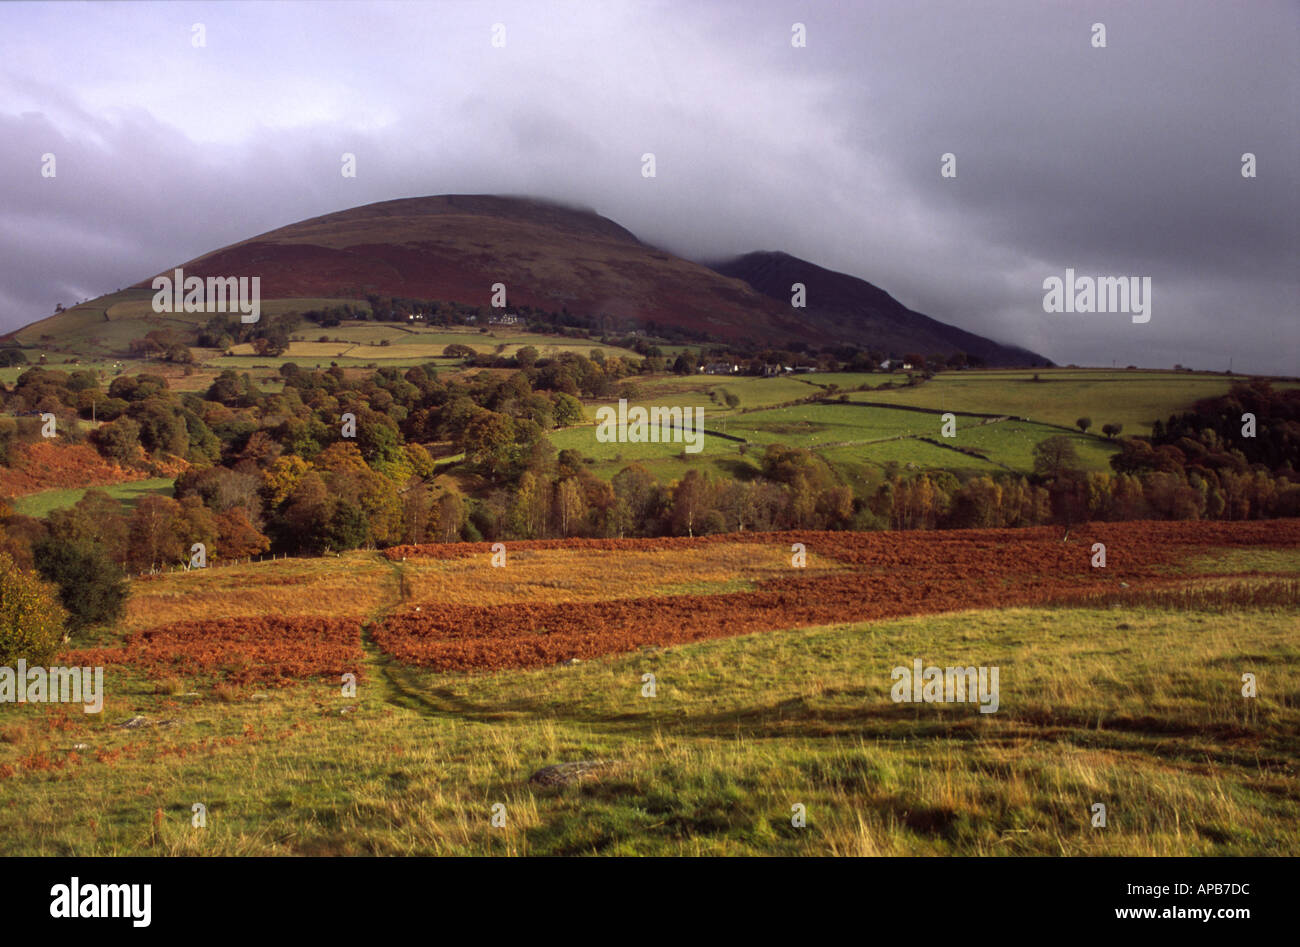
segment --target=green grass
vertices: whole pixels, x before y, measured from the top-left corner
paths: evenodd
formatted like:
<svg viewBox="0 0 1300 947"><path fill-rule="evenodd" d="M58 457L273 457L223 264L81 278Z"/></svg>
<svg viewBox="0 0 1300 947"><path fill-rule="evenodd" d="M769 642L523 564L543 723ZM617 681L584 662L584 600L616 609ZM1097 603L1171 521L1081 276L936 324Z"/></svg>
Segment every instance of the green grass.
<svg viewBox="0 0 1300 947"><path fill-rule="evenodd" d="M14 500L15 511L23 515L37 517L45 517L52 511L73 506L84 496L88 489L99 489L131 508L144 496L153 495L172 496L174 480L170 478L153 478L98 487L47 490Z"/></svg>
<svg viewBox="0 0 1300 947"><path fill-rule="evenodd" d="M839 392L849 391L865 385L873 389L890 379L888 375L877 373L832 372L816 372L789 376L807 387L826 389L836 388Z"/></svg>
<svg viewBox="0 0 1300 947"><path fill-rule="evenodd" d="M1097 433L1105 423L1122 423L1126 434L1149 434L1153 422L1190 407L1196 400L1226 393L1233 379L1223 375L1136 371L1041 369L1030 371L973 371L941 373L925 385L851 394L852 399L922 407L938 411L966 411L1009 415L1070 427L1082 416L1090 417ZM1036 373L1041 381L1031 381Z"/></svg>
<svg viewBox="0 0 1300 947"><path fill-rule="evenodd" d="M767 633L526 672L454 676L395 666L371 652L356 699L342 698L337 683L323 682L270 691L221 692L204 680L175 681L159 695L148 682L110 669L106 710L95 717L28 704L7 708L0 734L0 767L37 759L57 767L0 777L0 838L6 855L211 854L336 855L464 854L1087 855L1300 855L1300 798L1295 791L1300 661L1293 609L1186 612L1145 609L1018 609ZM998 665L1001 709L984 715L971 706L891 702L890 669L918 657L931 664ZM557 790L531 786L528 775L549 763L596 758L615 764L602 779ZM136 713L171 724L126 731L116 726ZM1259 676L1260 697L1243 699L1238 679L1247 670ZM1090 828L1090 806L1107 804L1108 827ZM191 828L191 806L207 806L207 828ZM642 674L656 674L657 697L641 697ZM505 804L506 827L491 826L491 806ZM790 825L795 804L806 806L807 828Z"/></svg>
<svg viewBox="0 0 1300 947"><path fill-rule="evenodd" d="M128 289L73 307L24 328L16 334L16 339L28 348L28 360L35 363L42 352L52 362L64 356L77 356L87 360L126 356L130 342L155 329L173 328L183 338L211 318L210 313L154 313L152 309L153 290ZM344 303L349 300L305 299L263 299L260 304L263 318L283 313ZM42 335L52 335L53 339L43 340Z"/></svg>
<svg viewBox="0 0 1300 947"><path fill-rule="evenodd" d="M664 375L647 378L634 377L628 379L638 390L638 396L630 400L632 405L699 407L705 408L707 418L716 418L805 398L822 393L818 389L788 377L720 376L699 373L692 375ZM725 393L733 393L740 401L736 409L726 408Z"/></svg>
<svg viewBox="0 0 1300 947"><path fill-rule="evenodd" d="M990 460L1024 473L1032 472L1033 466L1033 448L1050 437L1061 436L1068 438L1079 456L1081 469L1092 471L1111 471L1109 460L1118 449L1118 444L1076 431L1072 433L1043 425L1012 420L982 425L972 419L958 418L956 432L954 438L935 438L954 447L971 448L984 451Z"/></svg>
<svg viewBox="0 0 1300 947"><path fill-rule="evenodd" d="M1188 561L1184 567L1199 573L1241 574L1254 572L1269 573L1285 573L1300 572L1300 550L1240 548L1230 547L1210 550L1202 556Z"/></svg>
<svg viewBox="0 0 1300 947"><path fill-rule="evenodd" d="M633 463L642 465L664 483L679 478L695 467L727 477L748 476L750 471L757 471L758 453L753 450L742 456L739 443L705 434L702 449L699 453L682 455L685 446L681 443L651 443L601 442L596 439L596 426L584 425L551 432L548 436L556 450L574 449L583 459L594 461L589 468L598 476L609 480L620 470Z"/></svg>
<svg viewBox="0 0 1300 947"><path fill-rule="evenodd" d="M592 350L600 350L607 356L637 357L632 351L594 341L531 333L506 327L494 327L485 333L475 328L438 328L410 322L380 323L346 323L326 328L304 321L294 331L295 338L314 344L321 337L344 340L338 347L341 355L325 358L325 365L335 359L342 365L363 366L371 362L401 366L421 364L440 353L451 342L470 345L476 352L512 355L522 346L532 345L545 357L573 351L588 356ZM121 358L128 353L130 342L155 329L174 328L183 339L211 318L209 313L153 313L153 290L127 289L67 309L20 330L15 337L25 348L32 364L44 353L49 364L76 356L83 360ZM266 298L259 302L263 318L349 304L366 310L369 305L363 301L335 298ZM255 363L275 366L296 359L293 353L274 359L261 358ZM252 367L220 360L207 362L218 367Z"/></svg>
<svg viewBox="0 0 1300 947"><path fill-rule="evenodd" d="M871 471L872 479L876 481L887 464L897 464L903 473L942 470L964 473L988 474L1005 473L1004 469L991 461L963 454L918 439L900 439L860 446L834 447L817 452L833 463L862 465Z"/></svg>
<svg viewBox="0 0 1300 947"><path fill-rule="evenodd" d="M272 373L276 372L282 364L292 363L303 369L328 368L335 364L342 368L364 368L368 366L405 368L417 366L425 366L436 361L434 356L386 358L371 354L370 350L366 348L364 355L356 357L344 356L301 356L287 355L280 357L258 356L224 356L205 361L203 366L215 372L227 369L242 371L254 369L265 369ZM439 359L447 370L455 367L451 361Z"/></svg>
<svg viewBox="0 0 1300 947"><path fill-rule="evenodd" d="M678 478L696 464L729 476L757 468L765 447L777 443L813 450L833 463L860 469L848 475L850 480L878 478L887 463L895 463L906 470L948 470L966 473L1032 472L1034 446L1052 436L1067 436L1072 442L1086 471L1110 471L1109 460L1118 447L1107 440L1040 424L1010 420L984 424L977 418L958 417L955 437L943 438L941 415L911 410L855 406L835 402L800 404L790 407L734 413L718 413L683 384L676 397L642 398L634 402L643 404L704 406L706 429L744 438L748 443L745 456L737 442L706 435L702 451L681 458L682 443L599 442L594 424L572 427L548 435L557 450L571 449L594 462L593 471L608 478L628 463L641 463L662 479ZM983 457L965 455L952 448L970 448L983 452ZM595 408L587 406L588 417L594 416ZM939 443L922 442L921 436Z"/></svg>
<svg viewBox="0 0 1300 947"><path fill-rule="evenodd" d="M812 449L844 443L862 443L900 436L939 436L940 422L939 416L919 412L851 406L832 402L808 404L743 414L731 421L727 432L761 445L780 443Z"/></svg>

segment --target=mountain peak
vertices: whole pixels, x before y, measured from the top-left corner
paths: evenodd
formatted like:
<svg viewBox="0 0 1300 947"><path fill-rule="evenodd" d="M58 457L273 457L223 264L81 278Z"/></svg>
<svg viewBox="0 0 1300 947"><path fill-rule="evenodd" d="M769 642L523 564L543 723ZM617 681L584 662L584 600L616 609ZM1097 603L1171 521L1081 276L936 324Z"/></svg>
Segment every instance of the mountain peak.
<svg viewBox="0 0 1300 947"><path fill-rule="evenodd" d="M754 251L712 266L716 272L742 280L771 299L790 304L793 283L803 283L806 293L806 312L810 322L818 324L830 337L867 345L888 354L949 354L958 351L979 357L991 365L1032 366L1053 364L1045 357L1015 346L1005 345L910 310L884 290L860 278L834 271L781 251Z"/></svg>
<svg viewBox="0 0 1300 947"><path fill-rule="evenodd" d="M528 195L446 194L382 201L327 214L284 226L178 264L188 277L259 276L262 298L360 298L373 294L489 307L497 284L505 285L507 304L598 319L610 330L640 328L675 329L696 337L775 348L794 342L854 344L892 353L947 354L961 350L995 364L1018 365L1048 364L1043 357L985 339L907 309L883 290L861 279L826 269L778 250L757 251L709 268L645 244L625 228L591 209ZM793 281L808 286L808 308L791 308L790 291ZM149 289L152 277L136 285ZM174 265L156 275L171 275Z"/></svg>

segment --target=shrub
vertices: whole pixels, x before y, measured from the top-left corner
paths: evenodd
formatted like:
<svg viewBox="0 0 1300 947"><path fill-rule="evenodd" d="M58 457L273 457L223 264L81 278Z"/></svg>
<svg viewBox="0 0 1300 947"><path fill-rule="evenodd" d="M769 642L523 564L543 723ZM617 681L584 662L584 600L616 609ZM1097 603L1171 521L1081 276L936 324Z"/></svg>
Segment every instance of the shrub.
<svg viewBox="0 0 1300 947"><path fill-rule="evenodd" d="M63 642L65 613L53 590L34 574L19 569L8 554L0 552L0 665L13 667L20 658L34 665L48 664L54 657Z"/></svg>
<svg viewBox="0 0 1300 947"><path fill-rule="evenodd" d="M113 623L122 618L129 589L124 573L99 544L87 542L70 543L51 537L37 543L33 551L36 566L42 577L57 586L61 603L68 613L67 626L70 631L79 631L92 625Z"/></svg>

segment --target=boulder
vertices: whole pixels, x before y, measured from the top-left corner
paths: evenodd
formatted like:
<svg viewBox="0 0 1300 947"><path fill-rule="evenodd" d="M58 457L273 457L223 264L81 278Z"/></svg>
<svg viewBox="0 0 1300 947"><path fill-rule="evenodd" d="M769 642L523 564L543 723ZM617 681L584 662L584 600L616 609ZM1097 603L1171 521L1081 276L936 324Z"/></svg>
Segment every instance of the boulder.
<svg viewBox="0 0 1300 947"><path fill-rule="evenodd" d="M529 780L531 784L543 786L556 786L567 785L587 779L594 779L615 765L613 761L605 760L583 760L549 765L533 773Z"/></svg>

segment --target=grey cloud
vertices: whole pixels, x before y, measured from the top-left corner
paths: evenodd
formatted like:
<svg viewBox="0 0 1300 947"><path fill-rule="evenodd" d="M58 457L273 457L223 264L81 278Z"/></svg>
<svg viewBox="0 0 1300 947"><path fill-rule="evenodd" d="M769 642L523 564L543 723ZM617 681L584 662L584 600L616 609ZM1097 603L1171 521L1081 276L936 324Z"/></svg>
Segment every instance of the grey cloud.
<svg viewBox="0 0 1300 947"><path fill-rule="evenodd" d="M902 1L866 4L444 4L128 5L113 8L9 5L0 10L0 113L0 255L0 329L47 316L54 302L110 291L187 258L296 220L373 201L444 192L532 193L595 208L647 241L697 259L716 259L754 249L780 249L870 280L918 311L1070 363L1191 365L1297 373L1300 240L1294 105L1300 88L1300 9L1266 1L1241 8L1210 2L1064 5L944 2L921 5ZM1070 265L1085 272L1153 276L1157 308L1147 327L1118 316L1064 317L1042 313L1042 279ZM210 27L207 55L188 49L188 23L202 20ZM659 177L647 182L638 172L643 151L657 153ZM58 154L58 182L39 178L39 157ZM1240 178L1241 152L1258 154L1259 178ZM356 181L337 174L344 150L359 156ZM958 179L939 178L939 155L958 155ZM1106 22L1108 49L1090 48L1089 25ZM790 24L807 23L809 48L790 47ZM507 23L507 49L489 47L489 26Z"/></svg>

